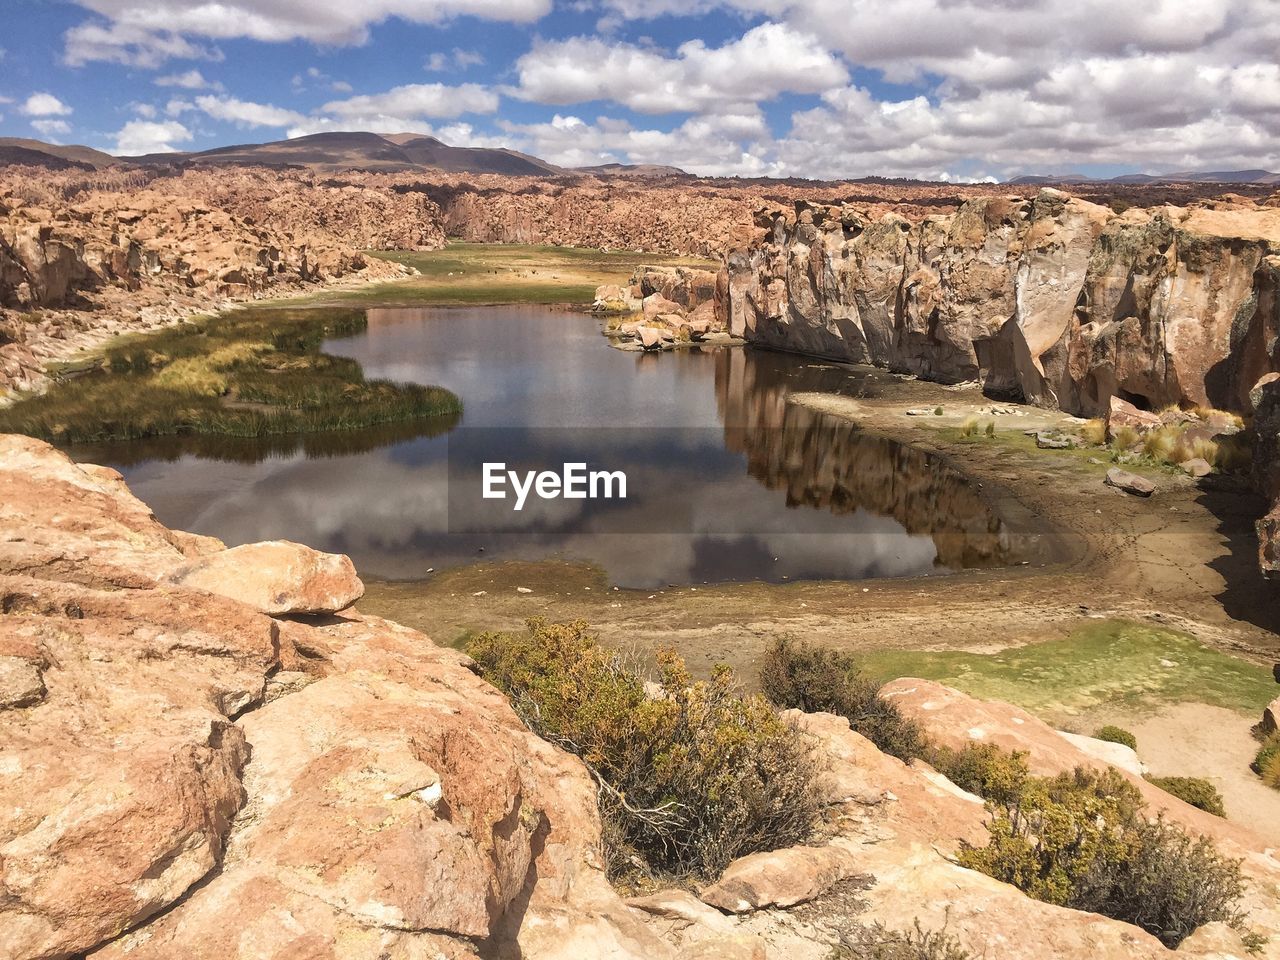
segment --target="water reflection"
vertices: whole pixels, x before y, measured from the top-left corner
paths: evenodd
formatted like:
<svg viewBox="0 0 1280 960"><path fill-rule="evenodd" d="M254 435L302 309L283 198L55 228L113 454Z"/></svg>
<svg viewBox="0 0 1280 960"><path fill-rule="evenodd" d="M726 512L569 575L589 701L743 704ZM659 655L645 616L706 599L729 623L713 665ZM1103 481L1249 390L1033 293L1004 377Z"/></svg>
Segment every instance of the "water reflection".
<svg viewBox="0 0 1280 960"><path fill-rule="evenodd" d="M462 425L427 423L263 443L186 438L76 450L77 458L111 463L169 526L218 536L231 543L282 537L349 554L368 577L415 578L434 568L483 559L566 557L597 562L620 585L646 587L685 582L900 576L1012 560L1004 526L965 479L931 457L785 401L789 391L818 391L865 395L878 390L877 375L782 355L741 350L687 351L653 357L610 350L590 317L538 308L511 307L450 310L371 310L367 332L325 348L361 362L367 375L447 386L464 400ZM627 474L637 495L605 512L582 501L548 500L531 509L517 533L464 523L450 483L478 488L479 475L450 457L450 445L466 443L470 463L524 457L557 467L569 455Z"/></svg>

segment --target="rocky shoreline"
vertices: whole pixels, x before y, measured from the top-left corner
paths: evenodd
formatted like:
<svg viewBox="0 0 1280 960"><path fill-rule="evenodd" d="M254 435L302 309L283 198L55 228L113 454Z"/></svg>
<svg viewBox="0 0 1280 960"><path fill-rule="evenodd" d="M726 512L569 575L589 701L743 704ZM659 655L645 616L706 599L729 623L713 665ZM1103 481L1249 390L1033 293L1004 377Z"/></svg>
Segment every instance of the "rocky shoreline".
<svg viewBox="0 0 1280 960"><path fill-rule="evenodd" d="M0 595L0 810L0 950L13 957L394 957L824 958L850 923L945 929L978 956L1172 957L1156 939L1127 924L1046 904L950 861L960 841L982 835L983 805L926 766L886 757L835 716L796 715L825 759L824 794L831 831L814 845L745 857L709 887L657 890L626 900L603 879L593 781L578 760L529 734L498 693L473 674L466 657L352 606L364 589L346 559L279 542L228 549L216 541L164 529L110 469L76 465L39 440L0 437ZM979 739L1028 751L1033 770L1048 773L1094 765L1114 746L1063 737L1016 707L978 701L922 680L901 680L885 691L942 743ZM1128 775L1153 808L1245 860L1247 928L1277 940L1280 865L1264 841ZM1177 957L1247 956L1239 932L1214 923L1181 944Z"/></svg>

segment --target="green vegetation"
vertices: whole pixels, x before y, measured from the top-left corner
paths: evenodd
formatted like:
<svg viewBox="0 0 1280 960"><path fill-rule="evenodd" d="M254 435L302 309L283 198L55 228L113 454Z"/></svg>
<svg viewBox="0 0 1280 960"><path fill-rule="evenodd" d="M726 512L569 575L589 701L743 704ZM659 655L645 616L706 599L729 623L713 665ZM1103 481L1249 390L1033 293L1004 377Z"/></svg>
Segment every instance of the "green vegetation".
<svg viewBox="0 0 1280 960"><path fill-rule="evenodd" d="M727 667L718 667L709 681L693 682L682 660L671 651L660 652L661 690L650 696L641 677L616 655L603 649L582 621L559 625L535 618L524 633L484 633L466 645L486 679L503 691L532 730L582 758L597 780L607 866L614 879L636 874L714 877L737 856L798 844L809 837L819 812L815 760L798 730L783 721L762 696L741 696Z"/></svg>
<svg viewBox="0 0 1280 960"><path fill-rule="evenodd" d="M993 803L1015 804L1031 778L1025 752L1009 752L987 743L971 742L958 749L942 746L932 747L926 759L956 785Z"/></svg>
<svg viewBox="0 0 1280 960"><path fill-rule="evenodd" d="M1129 731L1114 725L1103 725L1095 735L1096 739L1119 744L1126 746L1133 750L1137 751L1137 741L1135 736Z"/></svg>
<svg viewBox="0 0 1280 960"><path fill-rule="evenodd" d="M1050 778L1030 777L1014 801L990 802L989 843L984 847L963 846L958 862L1018 887L1029 895L1049 903L1106 915L1142 927L1173 949L1202 924L1219 921L1239 926L1244 918L1236 906L1244 888L1239 861L1223 858L1208 837L1193 838L1161 815L1148 820L1138 790L1111 767L1101 773L1081 768Z"/></svg>
<svg viewBox="0 0 1280 960"><path fill-rule="evenodd" d="M967 743L961 750L932 744L915 728L905 750L900 736L889 739L902 755L922 757L957 785L987 800L989 842L981 847L963 843L957 861L1009 884L1044 902L1101 914L1140 926L1173 948L1204 923L1223 921L1240 927L1244 918L1236 906L1245 886L1239 862L1221 857L1208 837L1193 838L1162 815L1149 819L1140 791L1113 767L1100 771L1081 767L1054 777L1031 776L1025 754L1006 752L991 744ZM870 731L880 731L880 711L891 709L878 695L878 689L860 676L848 655L805 646L783 639L766 654L761 684L774 701L807 709L827 709L849 717L855 730L861 718L871 717ZM1180 779L1169 787L1209 808L1222 800L1207 782ZM934 939L934 953L835 953L833 957L948 957L946 941Z"/></svg>
<svg viewBox="0 0 1280 960"><path fill-rule="evenodd" d="M872 741L881 751L905 760L921 755L926 740L918 724L902 715L896 706L879 695L881 684L860 674L856 662L849 654L796 642L788 638L779 638L766 653L761 669L760 681L763 692L770 701L781 708L795 708L807 712L830 712L848 719L852 729Z"/></svg>
<svg viewBox="0 0 1280 960"><path fill-rule="evenodd" d="M457 397L444 389L366 379L357 361L326 355L319 349L326 338L352 335L363 330L367 320L360 310L242 310L218 317L201 319L150 335L133 338L108 349L100 369L55 384L45 395L26 399L0 412L0 432L18 432L60 442L87 442L173 435L212 435L245 438L361 428L423 418L456 418L462 408Z"/></svg>
<svg viewBox="0 0 1280 960"><path fill-rule="evenodd" d="M1147 777L1148 781L1168 793L1199 809L1220 817L1226 816L1223 798L1214 785L1208 779L1193 777L1169 776L1167 777Z"/></svg>
<svg viewBox="0 0 1280 960"><path fill-rule="evenodd" d="M1131 709L1172 702L1201 702L1257 715L1273 697L1274 680L1266 669L1206 647L1183 632L1121 620L1101 620L1082 625L1065 638L984 654L950 651L882 651L870 653L861 659L862 669L871 677L883 680L905 676L916 676L945 683L979 698L1010 701L1042 716L1074 714L1100 707Z"/></svg>
<svg viewBox="0 0 1280 960"><path fill-rule="evenodd" d="M599 284L626 284L635 268L643 264L696 266L715 270L719 264L692 258L647 253L550 246L493 244L450 242L443 250L375 252L371 255L416 269L419 276L367 286L317 294L312 301L348 304L394 303L433 305L472 305L506 303L552 304L557 303L590 304Z"/></svg>

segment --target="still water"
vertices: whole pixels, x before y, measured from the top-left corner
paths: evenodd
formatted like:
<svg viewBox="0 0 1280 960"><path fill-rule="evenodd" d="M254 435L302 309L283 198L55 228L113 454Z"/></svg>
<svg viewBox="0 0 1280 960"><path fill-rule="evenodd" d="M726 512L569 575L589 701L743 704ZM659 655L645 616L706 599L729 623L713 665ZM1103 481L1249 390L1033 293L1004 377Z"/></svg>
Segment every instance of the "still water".
<svg viewBox="0 0 1280 960"><path fill-rule="evenodd" d="M592 317L537 306L458 309L370 309L367 332L327 344L326 352L359 360L367 376L445 386L461 397L465 412L459 421L393 425L361 432L261 441L172 438L79 448L72 455L121 469L134 492L170 527L217 536L230 544L283 538L350 555L366 578L415 579L449 566L483 560L565 558L596 563L618 585L633 587L740 580L852 579L923 574L1016 562L1009 533L972 484L936 458L785 401L789 392L816 391L867 396L877 393L879 374L746 348L713 348L652 355L611 350ZM488 460L554 469L571 460L627 474L628 498L604 504L562 499L531 502L517 515L507 502L480 499L481 464Z"/></svg>

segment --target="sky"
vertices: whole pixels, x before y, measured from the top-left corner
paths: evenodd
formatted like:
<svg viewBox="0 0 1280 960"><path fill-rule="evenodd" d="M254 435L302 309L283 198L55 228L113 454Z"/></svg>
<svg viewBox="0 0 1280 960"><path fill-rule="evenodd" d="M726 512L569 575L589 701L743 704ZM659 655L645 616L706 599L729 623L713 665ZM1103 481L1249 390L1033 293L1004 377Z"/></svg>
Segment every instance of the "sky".
<svg viewBox="0 0 1280 960"><path fill-rule="evenodd" d="M267 141L330 130L428 133L456 146L506 146L567 166L615 162L672 164L703 175L845 178L875 175L950 180L1006 179L1023 174L1091 174L1280 168L1280 0L524 0L0 0L0 135L88 145L122 155Z"/></svg>

